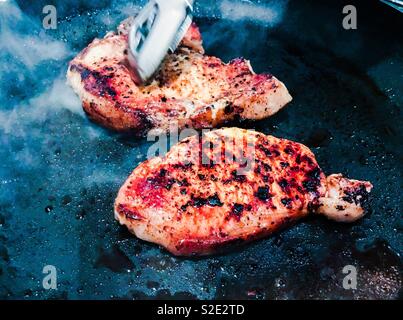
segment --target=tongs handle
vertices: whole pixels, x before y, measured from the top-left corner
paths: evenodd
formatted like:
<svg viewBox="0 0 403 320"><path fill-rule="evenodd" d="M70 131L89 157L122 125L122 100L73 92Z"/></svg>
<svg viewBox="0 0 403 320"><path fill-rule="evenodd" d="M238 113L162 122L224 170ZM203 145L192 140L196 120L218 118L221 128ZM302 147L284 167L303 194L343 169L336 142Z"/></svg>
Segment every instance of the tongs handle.
<svg viewBox="0 0 403 320"><path fill-rule="evenodd" d="M158 68L169 50L175 50L180 40L178 42L178 34L184 36L183 30L187 30L190 25L193 1L189 0L151 0L141 11L135 18L129 34L129 51L128 58L139 83L146 81Z"/></svg>
<svg viewBox="0 0 403 320"><path fill-rule="evenodd" d="M384 3L390 6L403 13L403 0L380 0Z"/></svg>

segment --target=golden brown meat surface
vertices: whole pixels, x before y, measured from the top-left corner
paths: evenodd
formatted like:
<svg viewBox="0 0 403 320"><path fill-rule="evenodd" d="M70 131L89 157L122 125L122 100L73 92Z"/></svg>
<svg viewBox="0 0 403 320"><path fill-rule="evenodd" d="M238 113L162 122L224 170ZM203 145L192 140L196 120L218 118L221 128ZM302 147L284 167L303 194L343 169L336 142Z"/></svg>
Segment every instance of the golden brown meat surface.
<svg viewBox="0 0 403 320"><path fill-rule="evenodd" d="M206 133L203 137L194 136L186 138L173 147L166 155L145 161L136 168L121 188L115 202L115 217L139 238L162 245L175 255L210 254L219 251L229 245L263 237L300 218L311 212L325 215L334 220L347 222L354 221L364 215L363 206L372 187L369 182L345 179L339 174L326 177L318 165L312 152L304 145L253 131L236 128L225 128Z"/></svg>
<svg viewBox="0 0 403 320"><path fill-rule="evenodd" d="M96 39L70 62L67 74L68 81L82 101L83 107L90 118L103 126L120 131L129 131L139 135L145 135L149 130L168 131L171 123L177 123L179 128L190 127L197 128L213 127L235 119L262 119L275 113L292 99L283 83L270 74L255 74L248 61L238 58L226 64L216 57L204 55L200 33L196 25L192 24L177 50L167 56L160 70L149 84L140 86L136 85L127 62L127 34L132 20L129 18L120 25L117 33L109 33L102 39Z"/></svg>

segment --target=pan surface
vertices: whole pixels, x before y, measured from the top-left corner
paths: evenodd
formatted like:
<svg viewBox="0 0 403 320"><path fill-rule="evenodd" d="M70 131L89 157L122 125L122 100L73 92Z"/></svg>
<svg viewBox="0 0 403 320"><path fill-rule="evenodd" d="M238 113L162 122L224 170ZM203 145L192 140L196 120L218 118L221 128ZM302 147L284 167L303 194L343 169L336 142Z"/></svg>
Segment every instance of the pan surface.
<svg viewBox="0 0 403 320"><path fill-rule="evenodd" d="M350 225L338 224L319 217L311 217L266 239L235 249L227 254L195 259L177 258L154 245L138 240L113 219L113 202L119 188L135 166L146 159L147 151L152 142L111 133L90 122L83 114L79 100L65 83L65 74L68 61L95 37L102 37L107 30L113 30L120 20L137 11L143 1L54 1L58 16L57 29L44 30L42 9L48 1L0 1L0 299L155 299L195 298L296 299L401 299L402 269L401 162L403 87L403 38L403 15L378 1L348 1L357 7L357 30L345 30L342 26L344 1L196 1L196 20L201 29L207 53L227 61L240 55L251 60L256 72L271 72L285 83L295 100L273 117L259 122L234 124L307 144L316 155L319 164L327 174L340 172L352 178L372 181L371 212L362 220ZM45 265L56 266L58 290L45 290L42 285ZM347 264L357 268L357 289L343 289L343 269Z"/></svg>

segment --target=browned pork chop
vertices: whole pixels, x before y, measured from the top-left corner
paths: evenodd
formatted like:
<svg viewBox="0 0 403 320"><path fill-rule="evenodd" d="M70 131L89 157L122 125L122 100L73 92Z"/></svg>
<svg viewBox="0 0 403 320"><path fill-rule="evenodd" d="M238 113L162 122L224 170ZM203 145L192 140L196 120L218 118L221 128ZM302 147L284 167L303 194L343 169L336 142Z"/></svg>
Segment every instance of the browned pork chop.
<svg viewBox="0 0 403 320"><path fill-rule="evenodd" d="M139 238L162 245L175 255L211 254L230 244L248 241L263 237L296 220L305 216L310 212L324 215L331 219L343 222L355 221L364 215L363 206L372 187L369 182L345 179L341 174L334 174L326 177L318 165L312 152L302 144L252 131L235 128L226 128L209 132L201 139L197 136L186 138L173 147L164 157L156 157L141 164L136 168L121 188L115 203L115 217Z"/></svg>
<svg viewBox="0 0 403 320"><path fill-rule="evenodd" d="M192 127L196 129L216 126L235 119L262 119L275 113L292 99L283 83L270 74L255 74L247 60L236 59L227 64L215 57L204 55L200 33L195 23L191 26L175 53L168 55L163 63L161 68L152 81L146 85L140 86L136 85L127 62L128 39L127 35L132 19L127 19L118 28L118 33L109 33L102 39L96 39L70 62L67 74L68 81L82 101L83 107L91 119L106 127L121 131L129 131L142 136L152 129L158 131L169 131L170 123L175 122L179 128Z"/></svg>

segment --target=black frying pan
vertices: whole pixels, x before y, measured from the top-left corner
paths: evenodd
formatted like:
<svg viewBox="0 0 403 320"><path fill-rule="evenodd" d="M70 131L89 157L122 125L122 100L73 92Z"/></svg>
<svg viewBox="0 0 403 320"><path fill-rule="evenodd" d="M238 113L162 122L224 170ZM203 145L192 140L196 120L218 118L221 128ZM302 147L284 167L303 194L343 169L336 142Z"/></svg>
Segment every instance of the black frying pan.
<svg viewBox="0 0 403 320"><path fill-rule="evenodd" d="M233 124L301 142L311 147L325 173L341 172L352 178L370 180L374 185L371 201L371 211L363 220L351 225L338 224L319 217L311 217L269 238L235 249L227 254L197 259L176 258L160 248L132 236L113 219L113 201L119 187L137 164L145 159L149 141L115 134L98 127L80 113L79 101L64 84L64 74L69 60L95 37L114 27L133 10L132 1L54 1L59 17L58 29L44 31L41 25L42 9L47 1L17 1L25 18L20 20L0 2L1 22L0 36L6 37L7 48L0 51L0 160L0 297L4 299L100 298L189 298L304 299L308 298L363 299L399 299L402 281L401 150L403 67L402 14L378 1L287 1L246 2L239 13L239 1L232 1L235 10L228 9L228 1L197 1L196 21L201 28L207 53L227 60L241 55L249 59L257 72L271 72L285 82L294 99L284 110L267 120ZM344 30L342 7L347 4L356 5L358 15L357 30ZM44 290L42 286L44 265L54 265L58 272L58 290ZM345 265L354 265L358 272L357 290L347 290L342 287ZM22 51L21 42L32 43ZM262 9L268 10L266 15L256 14ZM223 18L219 13L227 7Z"/></svg>

